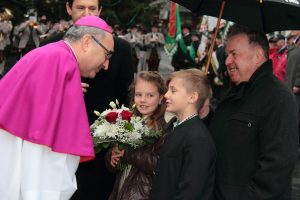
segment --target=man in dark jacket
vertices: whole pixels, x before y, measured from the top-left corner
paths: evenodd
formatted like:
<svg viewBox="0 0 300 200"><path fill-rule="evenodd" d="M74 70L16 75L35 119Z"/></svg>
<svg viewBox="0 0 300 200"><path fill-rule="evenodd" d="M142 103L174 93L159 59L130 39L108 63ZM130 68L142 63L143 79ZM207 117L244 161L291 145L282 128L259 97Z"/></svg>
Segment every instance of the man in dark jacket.
<svg viewBox="0 0 300 200"><path fill-rule="evenodd" d="M299 106L300 104L300 48L299 35L297 40L297 38L296 37L295 42L289 49L287 55L286 74L285 80L287 85L290 89L295 95Z"/></svg>
<svg viewBox="0 0 300 200"><path fill-rule="evenodd" d="M293 44L291 44L290 48L288 48L287 54L286 71L285 78L285 82L295 96L297 101L298 107L300 107L300 44L299 39L300 35L294 35ZM300 120L299 123L300 125ZM300 134L300 129L299 132Z"/></svg>
<svg viewBox="0 0 300 200"><path fill-rule="evenodd" d="M97 116L92 112L95 110L102 111L109 107L109 102L117 100L122 104L128 105L128 88L133 79L133 69L131 61L131 48L129 43L122 39L115 37L114 40L114 52L109 62L109 70L105 71L100 71L94 79L83 79L82 82L89 85L85 90L85 102L88 114L90 124L93 123ZM95 160L80 164L76 173L78 189L71 199L74 200L107 200L113 187L115 175L109 172L106 168L104 161L105 151L96 154ZM100 15L101 9L100 0L67 0L66 6L68 14L71 16L73 21L75 21L84 16L89 15ZM60 33L60 34L51 38L47 39L42 44L48 43L62 39L64 33Z"/></svg>
<svg viewBox="0 0 300 200"><path fill-rule="evenodd" d="M216 176L215 197L218 200L260 200L264 199L281 200L291 200L291 176L297 159L298 141L298 111L297 104L293 95L272 73L272 62L268 59L269 51L267 38L263 33L252 31L242 27L233 26L228 35L226 50L227 55L226 62L227 70L233 86L230 93L218 106L211 124L210 129L216 144L218 156Z"/></svg>
<svg viewBox="0 0 300 200"><path fill-rule="evenodd" d="M190 31L191 29L188 25L184 25L182 28L182 39L179 39L178 43L177 41L177 50L173 56L171 63L174 68L175 72L176 71L183 69L195 68L195 63L194 58L191 57L190 52L191 45L192 43Z"/></svg>

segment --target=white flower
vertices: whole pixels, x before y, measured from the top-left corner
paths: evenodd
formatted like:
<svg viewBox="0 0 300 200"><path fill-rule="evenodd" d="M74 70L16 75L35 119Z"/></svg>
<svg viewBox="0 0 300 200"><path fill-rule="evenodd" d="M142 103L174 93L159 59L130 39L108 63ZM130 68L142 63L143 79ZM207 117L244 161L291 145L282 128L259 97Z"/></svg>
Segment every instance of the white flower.
<svg viewBox="0 0 300 200"><path fill-rule="evenodd" d="M117 127L112 124L109 124L109 129L106 133L106 136L110 138L116 138L118 134L118 131Z"/></svg>
<svg viewBox="0 0 300 200"><path fill-rule="evenodd" d="M116 109L117 106L116 105L112 100L109 104L111 108Z"/></svg>
<svg viewBox="0 0 300 200"><path fill-rule="evenodd" d="M145 136L149 136L149 130L145 124L145 122L143 118L136 116L132 115L130 122L123 120L120 114L122 111L126 110L130 112L130 109L122 105L121 108L117 108L119 103L116 99L116 103L110 102L111 109L106 110L101 113L94 111L95 114L99 117L91 126L91 131L93 134L93 141L95 146L104 144L107 148L107 144L118 143L132 148L136 148L144 144L143 137ZM119 113L115 121L111 122L106 120L106 116L112 112Z"/></svg>
<svg viewBox="0 0 300 200"><path fill-rule="evenodd" d="M127 107L125 107L122 103L121 109L119 110L123 111L124 110L129 110L127 111L131 110Z"/></svg>
<svg viewBox="0 0 300 200"><path fill-rule="evenodd" d="M134 123L134 129L141 130L143 130L144 126L142 123L138 122L139 123Z"/></svg>
<svg viewBox="0 0 300 200"><path fill-rule="evenodd" d="M97 126L94 132L94 136L96 137L103 138L105 137L107 132L110 131L110 127L108 123L102 123L101 125Z"/></svg>
<svg viewBox="0 0 300 200"><path fill-rule="evenodd" d="M141 139L141 134L138 132L135 131L130 134L130 139L133 141Z"/></svg>
<svg viewBox="0 0 300 200"><path fill-rule="evenodd" d="M100 116L100 112L99 112L95 110L94 113L95 115L99 117Z"/></svg>
<svg viewBox="0 0 300 200"><path fill-rule="evenodd" d="M104 117L109 113L113 111L107 109L100 114L100 115Z"/></svg>

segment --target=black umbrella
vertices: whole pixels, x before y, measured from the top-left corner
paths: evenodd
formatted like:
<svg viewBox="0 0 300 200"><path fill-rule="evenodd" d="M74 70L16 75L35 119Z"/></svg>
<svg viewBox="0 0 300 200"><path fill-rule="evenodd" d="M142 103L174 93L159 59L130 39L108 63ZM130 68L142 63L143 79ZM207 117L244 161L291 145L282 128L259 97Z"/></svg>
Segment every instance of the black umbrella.
<svg viewBox="0 0 300 200"><path fill-rule="evenodd" d="M213 49L221 18L231 21L241 25L247 26L252 29L262 31L266 33L283 30L300 30L300 5L299 0L171 0L185 7L195 13L199 15L206 15L218 17L218 22L216 27L214 36L212 40L208 55L208 60L205 71L207 73Z"/></svg>
<svg viewBox="0 0 300 200"><path fill-rule="evenodd" d="M268 33L276 31L287 30L300 30L300 0L171 0L185 7L195 13L199 15L206 15L218 17L221 10L221 6L224 1L225 5L222 17L221 18L234 22L238 24L247 26L250 28Z"/></svg>

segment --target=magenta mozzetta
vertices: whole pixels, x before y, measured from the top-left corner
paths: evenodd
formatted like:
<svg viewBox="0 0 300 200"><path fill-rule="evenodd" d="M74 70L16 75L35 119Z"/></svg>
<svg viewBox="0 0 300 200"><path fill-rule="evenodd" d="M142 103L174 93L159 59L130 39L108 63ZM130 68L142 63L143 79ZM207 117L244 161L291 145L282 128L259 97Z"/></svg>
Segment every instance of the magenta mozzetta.
<svg viewBox="0 0 300 200"><path fill-rule="evenodd" d="M94 153L84 101L81 86L81 82L79 69L76 58L71 50L63 41L60 41L35 50L29 53L13 67L11 71L0 81L0 127L10 133L25 140L35 143L48 146L55 152L71 154L91 159L94 157ZM23 92L29 90L31 94Z"/></svg>

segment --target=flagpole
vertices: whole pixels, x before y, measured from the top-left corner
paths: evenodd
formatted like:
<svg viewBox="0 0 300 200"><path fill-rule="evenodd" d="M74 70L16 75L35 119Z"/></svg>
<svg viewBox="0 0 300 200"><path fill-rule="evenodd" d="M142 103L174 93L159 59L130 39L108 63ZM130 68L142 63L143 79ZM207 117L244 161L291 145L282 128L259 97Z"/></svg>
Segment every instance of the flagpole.
<svg viewBox="0 0 300 200"><path fill-rule="evenodd" d="M208 53L208 58L205 68L205 74L209 73L208 72L209 67L212 56L212 54L213 52L216 39L219 29L220 24L222 17L225 5L226 0L222 0L221 8L219 14L217 24L215 28L214 35L212 39L211 45Z"/></svg>

